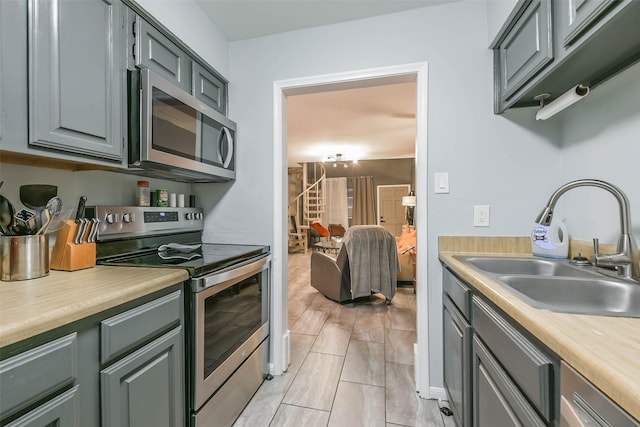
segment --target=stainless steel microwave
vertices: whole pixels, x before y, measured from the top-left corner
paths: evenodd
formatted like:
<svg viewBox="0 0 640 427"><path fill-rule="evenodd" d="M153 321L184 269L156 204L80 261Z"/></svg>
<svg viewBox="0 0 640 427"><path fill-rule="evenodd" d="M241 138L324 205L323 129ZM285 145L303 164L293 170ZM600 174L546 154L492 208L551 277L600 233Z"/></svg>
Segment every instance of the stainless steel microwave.
<svg viewBox="0 0 640 427"><path fill-rule="evenodd" d="M147 69L128 71L128 140L129 172L150 176L190 182L220 182L235 179L235 144L236 124L220 113L177 86Z"/></svg>

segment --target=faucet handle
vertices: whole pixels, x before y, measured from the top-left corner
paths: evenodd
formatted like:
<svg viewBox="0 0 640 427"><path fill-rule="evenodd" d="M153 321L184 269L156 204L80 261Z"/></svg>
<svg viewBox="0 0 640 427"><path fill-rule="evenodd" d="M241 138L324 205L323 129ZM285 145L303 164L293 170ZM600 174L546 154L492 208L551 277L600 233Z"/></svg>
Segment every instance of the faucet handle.
<svg viewBox="0 0 640 427"><path fill-rule="evenodd" d="M598 255L600 254L599 249L599 238L593 238L593 241L594 255Z"/></svg>

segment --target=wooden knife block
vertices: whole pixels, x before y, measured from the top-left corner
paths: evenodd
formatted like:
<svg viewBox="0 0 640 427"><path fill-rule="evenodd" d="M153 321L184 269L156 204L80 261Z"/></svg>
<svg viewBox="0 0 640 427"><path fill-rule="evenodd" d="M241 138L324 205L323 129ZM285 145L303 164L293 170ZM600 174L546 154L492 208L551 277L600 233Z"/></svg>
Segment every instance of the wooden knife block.
<svg viewBox="0 0 640 427"><path fill-rule="evenodd" d="M96 264L96 244L84 242L80 244L75 244L74 239L77 233L78 225L74 220L66 220L63 226L58 232L55 244L52 253L50 263L50 269L57 270L72 271L94 267Z"/></svg>

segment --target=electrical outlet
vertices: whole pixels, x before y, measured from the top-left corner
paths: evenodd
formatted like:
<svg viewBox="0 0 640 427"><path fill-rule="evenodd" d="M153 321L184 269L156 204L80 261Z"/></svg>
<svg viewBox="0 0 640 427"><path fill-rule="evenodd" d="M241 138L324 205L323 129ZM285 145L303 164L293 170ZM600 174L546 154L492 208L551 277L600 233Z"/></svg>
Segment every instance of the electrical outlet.
<svg viewBox="0 0 640 427"><path fill-rule="evenodd" d="M490 227L490 205L474 205L474 227Z"/></svg>

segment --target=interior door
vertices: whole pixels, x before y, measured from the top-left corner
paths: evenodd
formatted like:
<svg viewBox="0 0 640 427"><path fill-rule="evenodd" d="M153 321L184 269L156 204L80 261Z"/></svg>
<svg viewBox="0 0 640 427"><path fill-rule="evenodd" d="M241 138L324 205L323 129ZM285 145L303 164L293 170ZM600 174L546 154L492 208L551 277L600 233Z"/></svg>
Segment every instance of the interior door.
<svg viewBox="0 0 640 427"><path fill-rule="evenodd" d="M378 224L390 231L395 236L399 236L402 231L402 227L405 221L405 207L401 205L402 197L409 194L410 188L410 184L403 184L399 185L383 185L377 186Z"/></svg>

